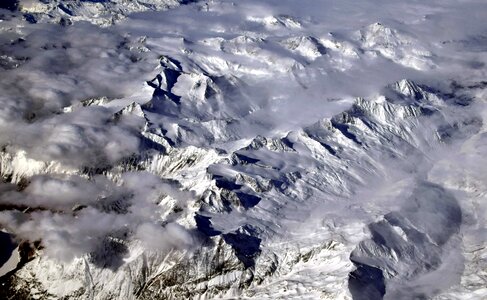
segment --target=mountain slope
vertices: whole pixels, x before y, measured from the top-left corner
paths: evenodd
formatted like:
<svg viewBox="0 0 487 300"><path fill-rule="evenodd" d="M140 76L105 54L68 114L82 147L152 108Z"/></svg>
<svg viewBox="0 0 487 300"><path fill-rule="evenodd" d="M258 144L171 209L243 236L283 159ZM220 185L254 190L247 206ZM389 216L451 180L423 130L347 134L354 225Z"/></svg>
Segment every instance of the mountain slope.
<svg viewBox="0 0 487 300"><path fill-rule="evenodd" d="M482 1L446 2L425 4L391 1L378 8L375 1L334 3L322 0L313 5L299 5L292 1L247 1L236 3L226 1L188 2L136 1L50 1L21 3L20 12L2 12L0 43L1 57L0 172L4 180L0 187L0 225L20 258L16 269L3 278L0 293L6 297L49 299L212 299L216 298L291 299L457 299L485 297L485 192L483 154L485 139L485 47Z"/></svg>

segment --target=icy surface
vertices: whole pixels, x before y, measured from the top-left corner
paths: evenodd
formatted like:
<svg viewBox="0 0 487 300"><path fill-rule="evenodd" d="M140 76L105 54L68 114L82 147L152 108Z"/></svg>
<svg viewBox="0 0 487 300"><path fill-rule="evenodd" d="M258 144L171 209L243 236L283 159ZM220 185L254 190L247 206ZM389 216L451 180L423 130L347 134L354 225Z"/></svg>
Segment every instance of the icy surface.
<svg viewBox="0 0 487 300"><path fill-rule="evenodd" d="M379 1L214 0L210 1L21 1L3 5L0 10L0 176L0 227L16 239L3 259L6 271L17 270L1 279L0 296L42 299L395 299L487 299L486 123L487 4L483 0Z"/></svg>

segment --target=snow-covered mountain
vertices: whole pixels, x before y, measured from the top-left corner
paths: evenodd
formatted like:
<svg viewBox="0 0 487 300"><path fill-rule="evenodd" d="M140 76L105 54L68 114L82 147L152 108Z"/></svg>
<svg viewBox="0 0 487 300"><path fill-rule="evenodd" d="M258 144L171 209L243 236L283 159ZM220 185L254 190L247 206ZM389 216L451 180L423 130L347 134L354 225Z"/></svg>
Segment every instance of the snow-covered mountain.
<svg viewBox="0 0 487 300"><path fill-rule="evenodd" d="M19 10L24 14L23 17L30 23L44 22L55 23L65 26L77 21L87 21L102 26L109 26L124 18L131 13L155 10L162 10L174 8L182 4L189 4L197 1L187 0L61 0L21 0L19 1L9 1L13 4L7 4L5 8L13 10Z"/></svg>
<svg viewBox="0 0 487 300"><path fill-rule="evenodd" d="M21 299L483 299L487 297L485 281L487 238L485 194L486 92L487 5L482 0L413 2L393 1L256 1L19 1L0 11L0 83L3 92L0 96L0 172L3 179L0 197L0 239L5 246L0 255L0 296Z"/></svg>

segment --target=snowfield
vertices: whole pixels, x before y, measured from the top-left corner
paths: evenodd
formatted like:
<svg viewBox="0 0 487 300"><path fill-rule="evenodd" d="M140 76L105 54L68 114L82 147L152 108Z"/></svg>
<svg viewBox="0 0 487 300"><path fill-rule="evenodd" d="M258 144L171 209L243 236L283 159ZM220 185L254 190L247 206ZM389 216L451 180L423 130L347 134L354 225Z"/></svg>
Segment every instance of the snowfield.
<svg viewBox="0 0 487 300"><path fill-rule="evenodd" d="M0 4L0 124L0 236L3 247L0 252L0 298L11 299L347 299L352 300L401 299L487 299L487 125L487 3L483 0L382 1L278 0L207 1L143 0L85 1L23 0Z"/></svg>

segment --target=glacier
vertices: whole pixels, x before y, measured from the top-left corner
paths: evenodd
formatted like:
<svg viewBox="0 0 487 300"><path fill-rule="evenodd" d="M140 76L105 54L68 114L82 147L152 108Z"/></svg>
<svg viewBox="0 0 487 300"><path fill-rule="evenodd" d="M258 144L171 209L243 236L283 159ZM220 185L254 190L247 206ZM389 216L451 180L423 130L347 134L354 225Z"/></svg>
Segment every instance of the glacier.
<svg viewBox="0 0 487 300"><path fill-rule="evenodd" d="M0 4L0 173L2 177L0 200L0 296L7 299L391 299L487 299L487 213L486 196L487 94L486 70L487 56L487 5L484 0L367 1L224 0L192 1L163 0L99 1L20 0Z"/></svg>

